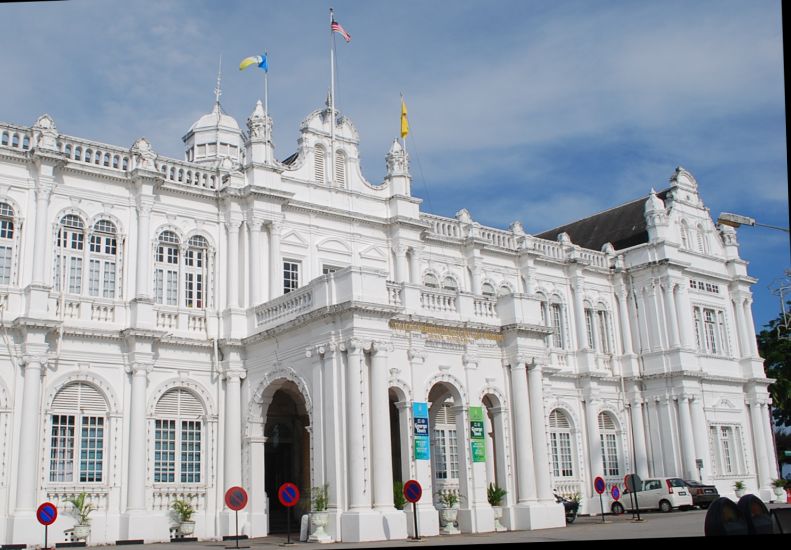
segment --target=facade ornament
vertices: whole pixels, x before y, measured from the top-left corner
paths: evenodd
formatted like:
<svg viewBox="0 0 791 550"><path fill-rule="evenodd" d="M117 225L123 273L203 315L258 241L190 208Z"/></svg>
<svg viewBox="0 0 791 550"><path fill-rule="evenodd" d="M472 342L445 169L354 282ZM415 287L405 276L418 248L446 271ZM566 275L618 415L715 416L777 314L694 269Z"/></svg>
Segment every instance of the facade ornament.
<svg viewBox="0 0 791 550"><path fill-rule="evenodd" d="M268 140L271 135L272 125L272 119L264 111L262 101L258 100L253 112L247 120L247 125L251 140Z"/></svg>
<svg viewBox="0 0 791 550"><path fill-rule="evenodd" d="M471 224L473 221L472 217L470 213L467 209L463 208L456 213L455 216L458 221L464 224Z"/></svg>
<svg viewBox="0 0 791 550"><path fill-rule="evenodd" d="M33 127L34 141L34 147L40 150L45 150L58 152L57 143L58 132L53 119L50 115L44 114L37 119Z"/></svg>
<svg viewBox="0 0 791 550"><path fill-rule="evenodd" d="M222 377L227 381L240 381L246 378L246 372L244 369L236 368L228 368L222 372Z"/></svg>
<svg viewBox="0 0 791 550"><path fill-rule="evenodd" d="M393 177L409 177L409 162L407 154L397 139L394 139L393 143L385 158L386 162L386 179L389 179Z"/></svg>
<svg viewBox="0 0 791 550"><path fill-rule="evenodd" d="M738 246L737 236L735 228L731 226L721 224L717 226L719 231L724 245L727 246Z"/></svg>
<svg viewBox="0 0 791 550"><path fill-rule="evenodd" d="M408 359L411 363L418 364L423 364L425 361L426 355L424 351L413 348L409 348L407 351L407 355Z"/></svg>
<svg viewBox="0 0 791 550"><path fill-rule="evenodd" d="M134 162L134 166L140 168L154 171L156 170L155 161L157 157L149 141L145 138L138 138L130 149Z"/></svg>
<svg viewBox="0 0 791 550"><path fill-rule="evenodd" d="M565 232L563 232L557 235L557 241L563 245L571 245L572 243L570 236Z"/></svg>
<svg viewBox="0 0 791 550"><path fill-rule="evenodd" d="M679 187L691 191L697 191L697 183L693 175L681 166L678 166L669 181L670 181L672 187Z"/></svg>
<svg viewBox="0 0 791 550"><path fill-rule="evenodd" d="M609 256L614 256L616 252L612 243L608 242L602 246L601 251L605 254Z"/></svg>
<svg viewBox="0 0 791 550"><path fill-rule="evenodd" d="M512 233L513 233L518 236L524 236L525 232L523 227L520 221L516 221L512 222L509 227Z"/></svg>

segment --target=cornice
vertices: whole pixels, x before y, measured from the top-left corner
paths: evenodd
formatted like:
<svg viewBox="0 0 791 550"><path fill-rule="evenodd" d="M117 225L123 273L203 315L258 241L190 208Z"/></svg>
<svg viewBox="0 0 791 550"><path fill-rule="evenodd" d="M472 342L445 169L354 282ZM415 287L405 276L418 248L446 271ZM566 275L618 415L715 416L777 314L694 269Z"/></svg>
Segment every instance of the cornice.
<svg viewBox="0 0 791 550"><path fill-rule="evenodd" d="M525 332L533 334L540 334L543 336L549 335L554 333L554 329L541 325L522 323L512 323L514 324L504 325L500 329L503 333L508 332Z"/></svg>
<svg viewBox="0 0 791 550"><path fill-rule="evenodd" d="M428 326L449 328L462 329L468 329L495 334L499 334L502 328L498 325L489 325L481 323L466 321L454 321L419 315L409 314L396 314L392 319L398 321L424 324Z"/></svg>

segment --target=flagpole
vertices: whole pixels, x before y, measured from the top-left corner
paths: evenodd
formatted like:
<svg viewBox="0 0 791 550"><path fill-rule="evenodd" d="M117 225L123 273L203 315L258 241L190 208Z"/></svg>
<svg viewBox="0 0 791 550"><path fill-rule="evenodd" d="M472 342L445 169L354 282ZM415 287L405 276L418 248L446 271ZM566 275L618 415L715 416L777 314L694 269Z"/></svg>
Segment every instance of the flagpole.
<svg viewBox="0 0 791 550"><path fill-rule="evenodd" d="M331 186L334 178L335 154L335 89L334 46L334 32L332 29L332 25L334 18L333 9L330 7L330 17L331 21L330 34L330 47L331 69L331 81L330 104L331 138L331 150L330 167L328 171L328 181Z"/></svg>
<svg viewBox="0 0 791 550"><path fill-rule="evenodd" d="M404 151L404 152L406 156L406 135L402 137L402 147ZM402 91L401 93L401 103L402 101L401 110L401 118L403 118L404 98ZM400 120L401 124L403 124L403 120Z"/></svg>
<svg viewBox="0 0 791 550"><path fill-rule="evenodd" d="M264 54L267 65L267 70L264 71L264 85L265 83L264 90L264 104L265 116L269 117L268 116L268 52L265 51L265 54Z"/></svg>

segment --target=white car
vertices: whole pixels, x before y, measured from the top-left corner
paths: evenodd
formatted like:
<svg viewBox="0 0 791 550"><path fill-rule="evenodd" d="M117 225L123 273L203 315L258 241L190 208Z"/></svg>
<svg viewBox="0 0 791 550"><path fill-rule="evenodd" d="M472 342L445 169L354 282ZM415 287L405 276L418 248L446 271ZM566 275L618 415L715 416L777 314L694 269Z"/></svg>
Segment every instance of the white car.
<svg viewBox="0 0 791 550"><path fill-rule="evenodd" d="M670 512L673 508L693 507L693 500L688 488L683 480L679 478L654 478L643 480L642 490L636 493L639 510L647 510L658 509L663 512ZM624 491L618 502L614 501L611 505L612 514L621 514L627 510L631 511L636 508L628 491Z"/></svg>

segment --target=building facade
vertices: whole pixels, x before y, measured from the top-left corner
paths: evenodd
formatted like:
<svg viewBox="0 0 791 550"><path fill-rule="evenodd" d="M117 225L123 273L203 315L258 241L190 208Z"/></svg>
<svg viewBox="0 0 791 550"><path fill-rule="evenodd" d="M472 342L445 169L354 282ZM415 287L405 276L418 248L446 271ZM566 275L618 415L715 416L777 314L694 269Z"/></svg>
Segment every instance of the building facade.
<svg viewBox="0 0 791 550"><path fill-rule="evenodd" d="M622 486L625 473L703 479L730 495L736 479L768 501L776 468L766 379L754 338L749 277L732 228L714 225L692 174L678 167L665 190L540 235L528 235L516 221L506 230L480 225L463 209L453 219L426 213L411 192L407 155L396 140L386 156L387 176L378 186L366 181L360 169L357 130L337 112L333 140L329 107L312 112L301 124L297 153L276 161L270 121L259 101L243 130L217 103L184 136L186 161L159 156L144 138L128 149L63 135L46 114L29 127L0 123L0 509L0 542L39 543L35 509L44 500L58 504L62 513L49 535L57 541L73 523L64 500L84 492L94 505L90 544L126 539L169 540L176 524L171 508L174 499L190 500L196 510L196 537L213 539L233 532L233 515L222 502L225 489L241 484L251 497L239 516L242 533L258 537L283 528L284 515L275 491L286 480L301 487L305 512L311 487L328 485L329 534L336 540L352 541L406 538L411 515L394 507L394 481L418 480L424 488L418 511L422 535L439 533L438 490L460 492L458 524L462 532L493 532L496 521L486 493L490 482L506 489L502 526L512 530L563 526L563 511L552 492L582 495L583 512L597 513L593 478ZM421 422L428 435L414 435Z"/></svg>

